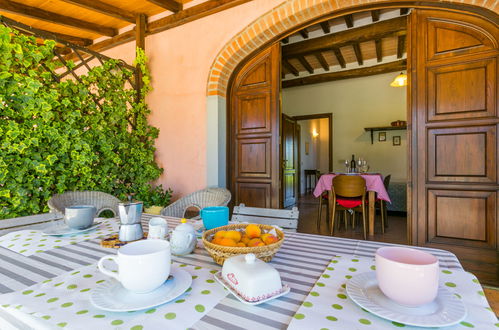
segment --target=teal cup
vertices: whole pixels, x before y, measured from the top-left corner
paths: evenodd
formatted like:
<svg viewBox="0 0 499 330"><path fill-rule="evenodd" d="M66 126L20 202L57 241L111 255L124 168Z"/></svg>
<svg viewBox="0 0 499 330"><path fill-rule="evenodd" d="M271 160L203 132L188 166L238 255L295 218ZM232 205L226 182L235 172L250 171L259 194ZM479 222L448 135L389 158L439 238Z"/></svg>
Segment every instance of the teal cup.
<svg viewBox="0 0 499 330"><path fill-rule="evenodd" d="M229 220L229 211L228 207L222 206L215 206L211 207L206 207L202 209L200 213L202 218L205 229L209 230L215 228L222 226L227 225Z"/></svg>

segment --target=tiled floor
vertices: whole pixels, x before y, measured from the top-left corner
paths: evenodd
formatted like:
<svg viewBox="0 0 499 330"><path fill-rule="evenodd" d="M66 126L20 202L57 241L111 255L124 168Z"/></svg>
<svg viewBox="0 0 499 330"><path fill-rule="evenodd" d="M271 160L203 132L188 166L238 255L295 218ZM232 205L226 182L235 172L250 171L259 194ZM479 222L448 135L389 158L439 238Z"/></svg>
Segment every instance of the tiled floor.
<svg viewBox="0 0 499 330"><path fill-rule="evenodd" d="M318 208L318 199L309 194L300 198L297 204L300 214L298 229L299 232L324 235L330 235L330 228L327 223L326 218L326 208L323 206L322 219L319 231L317 228ZM375 219L375 234L372 240L391 243L402 244L407 244L406 226L406 217L396 216L388 216L388 226L383 235L381 232L381 221L378 214ZM349 222L349 230L346 230L342 221L340 221L341 227L335 231L334 236L341 237L359 239L363 239L362 230L362 221L361 214L356 214L357 224L353 231ZM487 287L484 291L489 302L498 317L499 317L499 288Z"/></svg>

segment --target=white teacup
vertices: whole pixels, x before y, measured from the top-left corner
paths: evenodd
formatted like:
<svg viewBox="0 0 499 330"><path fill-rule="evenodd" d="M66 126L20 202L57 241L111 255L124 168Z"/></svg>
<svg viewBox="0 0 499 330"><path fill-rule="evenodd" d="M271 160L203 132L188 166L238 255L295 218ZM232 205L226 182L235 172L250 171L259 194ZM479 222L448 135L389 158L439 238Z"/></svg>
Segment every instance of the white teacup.
<svg viewBox="0 0 499 330"><path fill-rule="evenodd" d="M439 279L439 266L438 259L434 256L430 254L416 249L401 247L383 247L377 250L375 257L376 271L376 275L379 287L384 294L389 298L402 305L411 307L415 307L429 303L435 299L438 293Z"/></svg>
<svg viewBox="0 0 499 330"><path fill-rule="evenodd" d="M149 224L148 239L165 239L168 229L168 225L166 220L162 218L158 217L154 217L150 219Z"/></svg>
<svg viewBox="0 0 499 330"><path fill-rule="evenodd" d="M143 240L131 243L124 246L119 249L117 255L107 255L101 258L98 263L98 267L101 272L118 280L127 289L135 293L146 293L154 290L162 285L167 279L170 273L171 263L171 255L169 242L164 240ZM119 265L117 274L104 268L103 263L107 259L112 259Z"/></svg>

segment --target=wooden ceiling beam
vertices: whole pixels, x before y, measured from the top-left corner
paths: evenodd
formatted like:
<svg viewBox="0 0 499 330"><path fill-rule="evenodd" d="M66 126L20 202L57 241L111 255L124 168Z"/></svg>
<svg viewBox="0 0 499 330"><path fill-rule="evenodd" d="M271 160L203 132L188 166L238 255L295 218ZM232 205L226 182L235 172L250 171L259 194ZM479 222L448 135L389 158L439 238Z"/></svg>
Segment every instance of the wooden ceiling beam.
<svg viewBox="0 0 499 330"><path fill-rule="evenodd" d="M45 21L51 23L72 27L111 37L116 35L118 33L116 29L89 22L74 18L43 10L36 7L29 6L8 0L0 0L0 10L14 14Z"/></svg>
<svg viewBox="0 0 499 330"><path fill-rule="evenodd" d="M285 68L294 75L297 76L299 75L299 71L287 60L286 59L282 59L282 63L284 68Z"/></svg>
<svg viewBox="0 0 499 330"><path fill-rule="evenodd" d="M325 22L321 22L320 25L324 33L326 34L330 33L330 26L329 21L323 21Z"/></svg>
<svg viewBox="0 0 499 330"><path fill-rule="evenodd" d="M397 58L402 58L403 54L405 50L405 46L406 36L404 35L400 35L399 37L398 35L397 52Z"/></svg>
<svg viewBox="0 0 499 330"><path fill-rule="evenodd" d="M334 48L332 49L338 62L342 69L346 67L346 61L345 61L343 56L339 48Z"/></svg>
<svg viewBox="0 0 499 330"><path fill-rule="evenodd" d="M61 0L61 1L74 5L112 17L125 21L132 23L135 23L135 13L126 10L121 8L116 7L104 2L96 0Z"/></svg>
<svg viewBox="0 0 499 330"><path fill-rule="evenodd" d="M175 14L169 15L165 17L149 23L146 32L146 36L161 32L202 18L239 5L250 1L252 0L209 0L200 4L181 11ZM94 44L88 47L90 49L97 52L101 52L125 43L130 42L135 40L135 31L131 30ZM72 55L69 55L69 60Z"/></svg>
<svg viewBox="0 0 499 330"><path fill-rule="evenodd" d="M176 13L182 10L183 8L183 4L173 0L146 0L146 1L154 4L165 9L173 12Z"/></svg>
<svg viewBox="0 0 499 330"><path fill-rule="evenodd" d="M305 58L304 56L301 56L297 58L301 65L311 74L313 74L314 70L313 68Z"/></svg>
<svg viewBox="0 0 499 330"><path fill-rule="evenodd" d="M363 65L363 60L362 51L361 51L359 43L355 42L352 46L353 47L356 59L359 65Z"/></svg>
<svg viewBox="0 0 499 330"><path fill-rule="evenodd" d="M400 15L407 15L409 11L409 8L401 8L400 11Z"/></svg>
<svg viewBox="0 0 499 330"><path fill-rule="evenodd" d="M406 69L407 64L407 60L399 60L397 61L373 66L341 71L331 72L287 80L282 81L282 88L286 88L320 83L345 79L355 78L374 75L391 72L402 71Z"/></svg>
<svg viewBox="0 0 499 330"><path fill-rule="evenodd" d="M284 44L288 44L289 42L289 37L286 37L282 39L282 41Z"/></svg>
<svg viewBox="0 0 499 330"><path fill-rule="evenodd" d="M376 54L377 62L381 62L382 60L382 40L380 39L375 39L375 44Z"/></svg>
<svg viewBox="0 0 499 330"><path fill-rule="evenodd" d="M351 14L347 15L345 15L344 18L346 24L348 28L353 28L354 24L353 15Z"/></svg>
<svg viewBox="0 0 499 330"><path fill-rule="evenodd" d="M325 71L329 71L330 69L330 67L326 60L322 54L323 53L316 53L314 54L317 59L321 65L322 67Z"/></svg>
<svg viewBox="0 0 499 330"><path fill-rule="evenodd" d="M304 39L308 39L309 38L309 34L306 28L305 28L301 30L300 29L299 33Z"/></svg>
<svg viewBox="0 0 499 330"><path fill-rule="evenodd" d="M378 22L380 18L380 10L372 10L371 13L372 21L374 22Z"/></svg>
<svg viewBox="0 0 499 330"><path fill-rule="evenodd" d="M367 41L394 35L399 35L406 34L407 24L406 17L397 17L392 19L381 21L377 23L347 30L331 34L316 38L310 39L295 43L290 44L282 47L282 54L286 57L290 57L313 53L316 52L329 50L331 47L338 48L349 45L354 41L361 43Z"/></svg>

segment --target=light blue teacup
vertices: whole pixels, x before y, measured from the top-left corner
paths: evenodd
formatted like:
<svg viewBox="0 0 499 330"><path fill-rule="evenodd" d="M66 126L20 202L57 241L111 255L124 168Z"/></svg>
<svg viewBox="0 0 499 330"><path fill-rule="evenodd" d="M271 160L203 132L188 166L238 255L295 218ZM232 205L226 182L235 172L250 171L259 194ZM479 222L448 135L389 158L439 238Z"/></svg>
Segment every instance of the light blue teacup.
<svg viewBox="0 0 499 330"><path fill-rule="evenodd" d="M89 205L73 205L75 206L66 207L65 210L64 220L67 226L73 229L84 229L88 228L93 224L95 216L97 211L95 206Z"/></svg>
<svg viewBox="0 0 499 330"><path fill-rule="evenodd" d="M222 206L214 206L210 207L206 207L201 210L200 214L203 221L204 226L207 230L215 228L222 226L227 225L229 220L229 211L228 207Z"/></svg>

